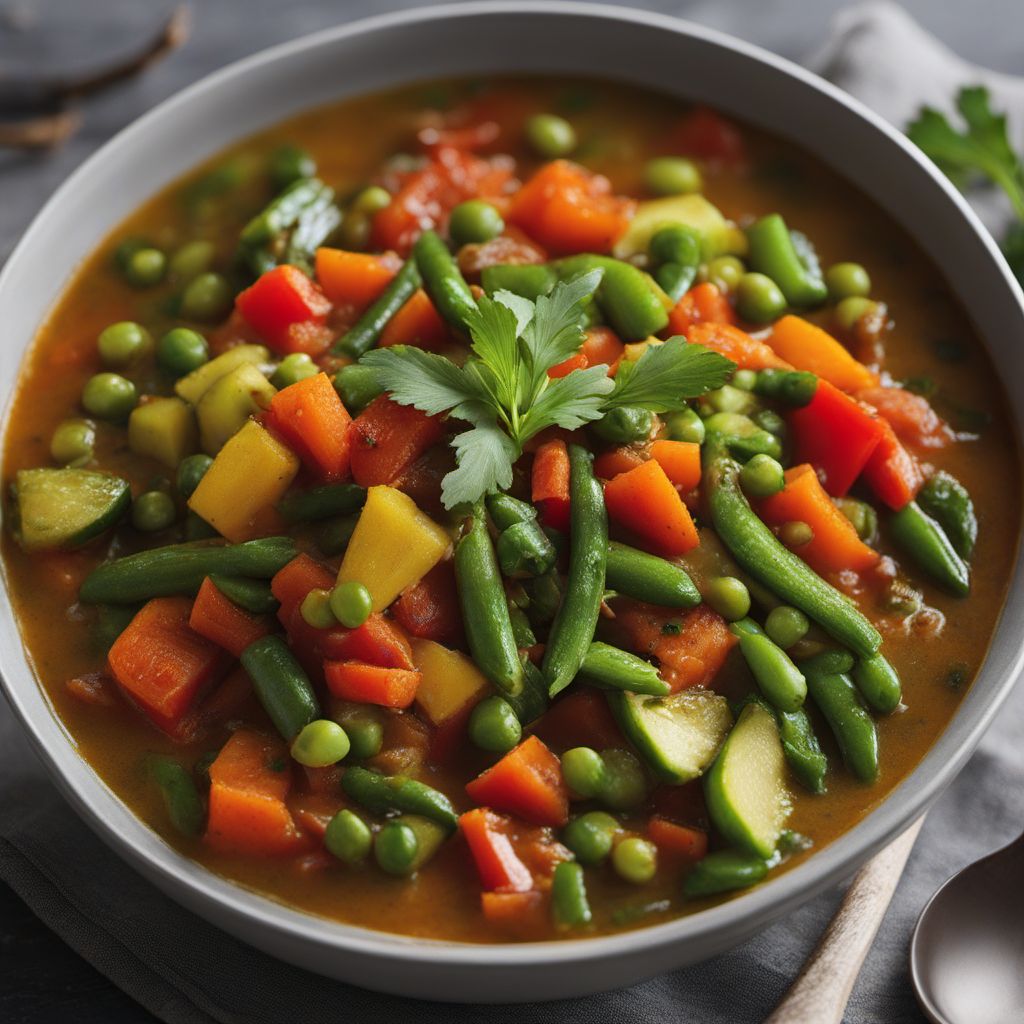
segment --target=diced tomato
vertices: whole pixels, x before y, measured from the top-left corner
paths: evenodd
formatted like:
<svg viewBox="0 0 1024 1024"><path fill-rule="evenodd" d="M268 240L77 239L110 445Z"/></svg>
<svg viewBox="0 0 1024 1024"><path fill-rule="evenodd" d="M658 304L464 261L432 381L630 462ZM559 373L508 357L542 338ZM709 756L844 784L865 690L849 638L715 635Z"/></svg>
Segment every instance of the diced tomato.
<svg viewBox="0 0 1024 1024"><path fill-rule="evenodd" d="M661 333L668 337L680 334L688 335L691 328L702 323L734 324L737 318L726 295L712 282L704 282L693 287L684 294L669 313L668 327Z"/></svg>
<svg viewBox="0 0 1024 1024"><path fill-rule="evenodd" d="M935 412L924 397L898 387L877 387L858 390L856 397L876 409L882 418L887 421L901 441L910 447L923 450L944 448L955 441L955 433Z"/></svg>
<svg viewBox="0 0 1024 1024"><path fill-rule="evenodd" d="M286 627L292 645L295 649L313 653L317 659L365 662L379 667L412 670L413 666L411 647L407 638L398 624L381 613L373 613L361 626L350 630L340 625L322 629L310 626L301 615L301 608L295 608Z"/></svg>
<svg viewBox="0 0 1024 1024"><path fill-rule="evenodd" d="M358 484L368 487L379 484L390 484L428 449L439 441L444 430L439 418L429 416L414 407L399 405L385 395L380 395L350 425L351 449L350 462L353 477Z"/></svg>
<svg viewBox="0 0 1024 1024"><path fill-rule="evenodd" d="M329 346L333 335L325 323L331 310L331 303L315 283L295 266L283 265L266 272L236 297L236 308L246 322L272 350L282 355L301 352L314 356L322 354Z"/></svg>
<svg viewBox="0 0 1024 1024"><path fill-rule="evenodd" d="M672 145L675 150L684 154L720 164L737 164L745 160L745 146L741 130L733 123L709 107L697 106L681 120L672 136Z"/></svg>
<svg viewBox="0 0 1024 1024"><path fill-rule="evenodd" d="M477 803L516 815L536 824L558 827L566 823L568 816L568 790L562 778L560 761L537 736L530 736L465 787L467 794Z"/></svg>
<svg viewBox="0 0 1024 1024"><path fill-rule="evenodd" d="M549 378L554 379L559 379L578 369L585 369L587 366L587 357L581 352L576 352L560 363L550 368L547 372Z"/></svg>
<svg viewBox="0 0 1024 1024"><path fill-rule="evenodd" d="M885 422L883 436L866 464L862 476L877 497L893 510L898 510L914 499L924 482L924 473L917 459L902 444L889 424Z"/></svg>

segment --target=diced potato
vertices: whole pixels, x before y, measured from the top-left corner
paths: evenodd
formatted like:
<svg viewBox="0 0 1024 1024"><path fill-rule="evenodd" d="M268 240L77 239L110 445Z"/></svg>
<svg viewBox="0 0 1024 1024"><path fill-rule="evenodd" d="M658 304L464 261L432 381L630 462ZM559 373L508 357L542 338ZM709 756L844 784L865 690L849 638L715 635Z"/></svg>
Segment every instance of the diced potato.
<svg viewBox="0 0 1024 1024"><path fill-rule="evenodd" d="M217 357L211 360L177 381L175 388L177 395L194 406L214 382L237 367L244 364L257 364L269 362L271 357L268 349L262 345L246 344L233 347Z"/></svg>
<svg viewBox="0 0 1024 1024"><path fill-rule="evenodd" d="M128 419L129 448L137 455L152 458L173 469L183 458L197 450L198 434L194 412L182 399L174 397L162 397L146 401L135 408Z"/></svg>
<svg viewBox="0 0 1024 1024"><path fill-rule="evenodd" d="M214 456L234 434L238 432L249 418L267 407L276 393L276 389L253 363L243 363L215 381L205 392L196 406L200 443L203 451Z"/></svg>
<svg viewBox="0 0 1024 1024"><path fill-rule="evenodd" d="M358 581L367 586L373 598L373 611L383 610L405 589L419 581L443 557L451 542L447 532L420 510L409 496L389 486L380 485L368 488L367 498L345 554L338 576L338 582Z"/></svg>
<svg viewBox="0 0 1024 1024"><path fill-rule="evenodd" d="M650 337L642 341L627 344L624 346L623 357L626 361L633 362L638 361L641 357L649 348L659 346L664 344L663 340L654 337Z"/></svg>
<svg viewBox="0 0 1024 1024"><path fill-rule="evenodd" d="M189 507L231 542L240 542L263 534L261 526L290 485L299 469L299 458L273 435L254 420L249 420L221 449L188 502Z"/></svg>
<svg viewBox="0 0 1024 1024"><path fill-rule="evenodd" d="M428 640L412 639L413 662L423 676L416 694L417 706L434 726L440 726L464 710L468 705L475 704L493 691L491 684L468 656Z"/></svg>
<svg viewBox="0 0 1024 1024"><path fill-rule="evenodd" d="M701 195L694 193L685 195L661 198L640 203L628 229L615 244L613 254L616 258L626 259L638 254L646 254L652 235L661 228L670 225L682 225L693 228L702 239L702 254L706 260L727 252L732 240L731 225L716 207Z"/></svg>

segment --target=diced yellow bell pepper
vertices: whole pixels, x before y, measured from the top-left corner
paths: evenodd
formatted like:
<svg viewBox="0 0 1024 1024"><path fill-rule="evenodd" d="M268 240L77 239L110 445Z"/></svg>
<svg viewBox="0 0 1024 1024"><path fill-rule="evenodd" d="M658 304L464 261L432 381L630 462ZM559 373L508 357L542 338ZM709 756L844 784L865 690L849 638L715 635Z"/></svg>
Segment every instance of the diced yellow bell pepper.
<svg viewBox="0 0 1024 1024"><path fill-rule="evenodd" d="M209 361L176 382L175 389L177 395L191 404L195 406L211 385L221 377L243 364L257 364L270 362L270 351L262 345L244 344L229 349L221 355Z"/></svg>
<svg viewBox="0 0 1024 1024"><path fill-rule="evenodd" d="M230 541L239 542L264 534L268 514L272 517L273 507L287 490L298 471L300 463L295 454L255 420L249 420L221 449L187 503L190 508Z"/></svg>
<svg viewBox="0 0 1024 1024"><path fill-rule="evenodd" d="M494 691L488 680L469 657L429 640L412 639L413 662L423 676L416 692L416 705L433 725L439 726Z"/></svg>
<svg viewBox="0 0 1024 1024"><path fill-rule="evenodd" d="M420 510L408 495L392 487L381 485L368 488L366 501L347 548L338 576L338 582L357 581L363 583L372 594L374 611L383 610L405 589L419 581L444 555L451 543L447 532Z"/></svg>
<svg viewBox="0 0 1024 1024"><path fill-rule="evenodd" d="M198 435L194 411L181 399L174 397L161 397L145 401L132 411L128 425L129 445L134 454L155 459L173 470L183 458L197 451Z"/></svg>
<svg viewBox="0 0 1024 1024"><path fill-rule="evenodd" d="M671 225L680 225L692 228L700 237L703 258L709 259L722 254L729 248L733 238L732 225L713 204L699 193L655 199L640 203L626 231L614 245L613 254L616 258L625 259L647 252L651 237L661 228Z"/></svg>
<svg viewBox="0 0 1024 1024"><path fill-rule="evenodd" d="M207 389L196 406L196 417L198 421L200 444L203 451L210 455L216 455L231 436L237 433L251 416L268 407L276 392L274 387L253 363L243 363L218 379Z"/></svg>

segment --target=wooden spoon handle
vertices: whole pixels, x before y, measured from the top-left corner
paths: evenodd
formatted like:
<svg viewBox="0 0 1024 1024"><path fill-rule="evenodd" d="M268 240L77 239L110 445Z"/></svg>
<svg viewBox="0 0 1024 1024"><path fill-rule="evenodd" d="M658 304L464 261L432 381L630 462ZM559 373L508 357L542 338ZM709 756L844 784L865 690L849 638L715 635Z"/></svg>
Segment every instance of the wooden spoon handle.
<svg viewBox="0 0 1024 1024"><path fill-rule="evenodd" d="M864 865L854 877L834 917L791 988L765 1024L840 1024L854 984L873 940L889 905L923 821L923 816L905 832Z"/></svg>

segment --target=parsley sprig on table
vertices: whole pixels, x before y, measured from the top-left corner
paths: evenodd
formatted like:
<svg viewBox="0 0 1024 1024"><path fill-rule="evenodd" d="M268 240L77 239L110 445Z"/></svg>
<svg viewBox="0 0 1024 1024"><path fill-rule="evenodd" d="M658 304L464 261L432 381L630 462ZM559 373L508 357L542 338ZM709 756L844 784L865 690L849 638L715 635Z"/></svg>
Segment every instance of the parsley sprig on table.
<svg viewBox="0 0 1024 1024"><path fill-rule="evenodd" d="M1024 163L1009 143L1005 115L993 113L988 90L980 85L960 89L955 104L967 127L959 132L943 114L929 107L922 108L918 116L907 128L907 135L961 188L979 176L987 178L1005 191L1018 218L1004 239L1003 250L1015 275L1024 284Z"/></svg>
<svg viewBox="0 0 1024 1024"><path fill-rule="evenodd" d="M457 465L442 481L442 498L447 509L509 487L512 481L512 468L528 440L551 425L574 430L620 406L642 406L656 412L679 410L691 399L724 384L735 365L729 359L679 337L649 347L635 363L623 361L613 380L606 365L577 369L559 378L550 378L547 371L577 352L583 340L582 306L599 285L602 271L593 271L568 282L559 283L550 294L533 302L504 290L481 298L467 325L473 351L462 368L442 356L404 345L369 352L360 362L375 369L378 381L394 402L415 407L430 415L445 413L473 425L452 439Z"/></svg>

